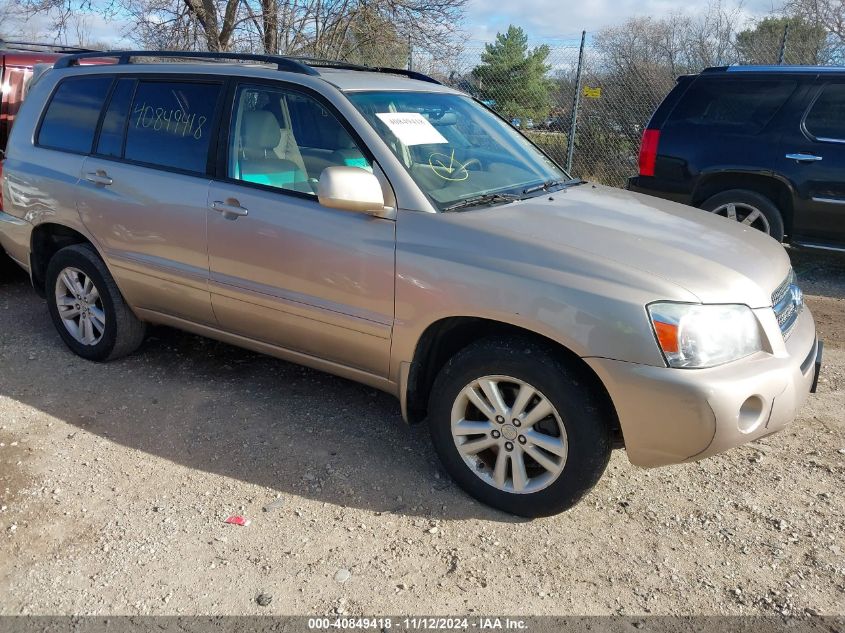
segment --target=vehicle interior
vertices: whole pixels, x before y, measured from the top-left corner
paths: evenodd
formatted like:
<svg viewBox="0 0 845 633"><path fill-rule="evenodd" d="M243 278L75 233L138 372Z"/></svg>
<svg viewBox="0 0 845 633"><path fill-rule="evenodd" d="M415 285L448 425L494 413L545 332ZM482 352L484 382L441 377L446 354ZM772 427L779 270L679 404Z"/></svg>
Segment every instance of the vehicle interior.
<svg viewBox="0 0 845 633"><path fill-rule="evenodd" d="M438 203L446 204L473 196L508 189L518 190L549 178L549 170L559 171L538 152L526 150L525 145L509 135L519 135L506 125L497 125L498 120L488 115L469 99L452 95L429 93L374 92L352 95L352 100L374 127L424 191ZM378 116L384 113L418 113L426 119L442 138L441 142L416 144L403 142Z"/></svg>
<svg viewBox="0 0 845 633"><path fill-rule="evenodd" d="M371 169L369 163L347 130L313 98L296 92L267 89L245 88L238 95L233 118L233 146L230 158L230 175L236 179L305 193L314 194L321 173L326 167L342 165Z"/></svg>

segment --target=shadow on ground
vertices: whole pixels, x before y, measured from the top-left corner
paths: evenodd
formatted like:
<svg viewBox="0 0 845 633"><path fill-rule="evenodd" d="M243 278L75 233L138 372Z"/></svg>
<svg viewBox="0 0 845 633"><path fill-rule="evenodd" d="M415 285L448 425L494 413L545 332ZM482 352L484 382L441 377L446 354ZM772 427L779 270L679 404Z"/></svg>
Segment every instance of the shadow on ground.
<svg viewBox="0 0 845 633"><path fill-rule="evenodd" d="M806 293L819 295L835 299L845 299L845 253L799 248L789 248L788 251L801 286Z"/></svg>
<svg viewBox="0 0 845 633"><path fill-rule="evenodd" d="M40 410L78 428L123 445L184 466L252 483L278 492L299 495L339 506L352 506L374 511L449 518L483 518L499 521L518 521L473 501L453 485L439 467L425 428L407 426L401 419L396 398L349 381L207 339L164 328L152 328L142 349L128 358L104 364L86 362L67 350L54 330L43 301L37 297L22 274L5 268L0 283L0 394Z"/></svg>

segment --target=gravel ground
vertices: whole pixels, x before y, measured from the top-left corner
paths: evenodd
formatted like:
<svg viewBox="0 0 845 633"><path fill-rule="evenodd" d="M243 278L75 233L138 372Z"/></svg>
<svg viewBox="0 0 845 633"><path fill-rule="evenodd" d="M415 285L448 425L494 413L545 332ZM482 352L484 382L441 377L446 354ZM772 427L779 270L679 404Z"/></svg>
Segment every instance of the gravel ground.
<svg viewBox="0 0 845 633"><path fill-rule="evenodd" d="M527 522L493 511L469 499L441 473L424 429L403 425L396 400L364 386L168 329L155 329L139 354L102 366L75 358L58 340L44 306L19 273L4 273L0 292L0 614L713 614L843 614L845 591L845 256L791 253L827 347L820 389L787 431L699 463L646 471L631 466L617 450L601 483L579 506L560 516ZM252 520L247 527L223 524L234 513Z"/></svg>

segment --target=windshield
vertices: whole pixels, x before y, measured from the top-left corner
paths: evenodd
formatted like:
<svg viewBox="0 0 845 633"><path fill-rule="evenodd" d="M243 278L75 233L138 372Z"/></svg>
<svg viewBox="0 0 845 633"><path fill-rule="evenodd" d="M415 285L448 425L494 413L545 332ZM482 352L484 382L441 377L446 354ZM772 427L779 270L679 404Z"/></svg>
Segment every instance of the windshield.
<svg viewBox="0 0 845 633"><path fill-rule="evenodd" d="M494 194L510 194L521 197L569 180L569 176L520 134L483 106L466 96L453 94L414 92L356 92L347 95L407 169L414 180L440 210L446 210L465 200ZM490 203L506 198L490 196Z"/></svg>

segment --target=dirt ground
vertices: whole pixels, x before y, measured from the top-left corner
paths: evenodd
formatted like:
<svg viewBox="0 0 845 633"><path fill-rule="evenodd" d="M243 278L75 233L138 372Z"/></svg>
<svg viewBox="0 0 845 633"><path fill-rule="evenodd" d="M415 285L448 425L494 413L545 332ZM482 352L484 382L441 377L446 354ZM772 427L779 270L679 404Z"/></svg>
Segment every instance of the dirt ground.
<svg viewBox="0 0 845 633"><path fill-rule="evenodd" d="M845 256L791 252L827 349L819 390L787 431L699 463L646 471L630 466L623 451L616 451L601 483L578 507L557 517L527 522L491 510L469 499L441 473L424 428L408 428L400 419L398 403L389 396L337 378L168 329L155 329L139 354L101 366L74 357L59 340L44 306L19 273L5 273L0 284L0 614L684 614L843 614L845 594ZM223 524L224 518L237 512L252 520L247 528Z"/></svg>

